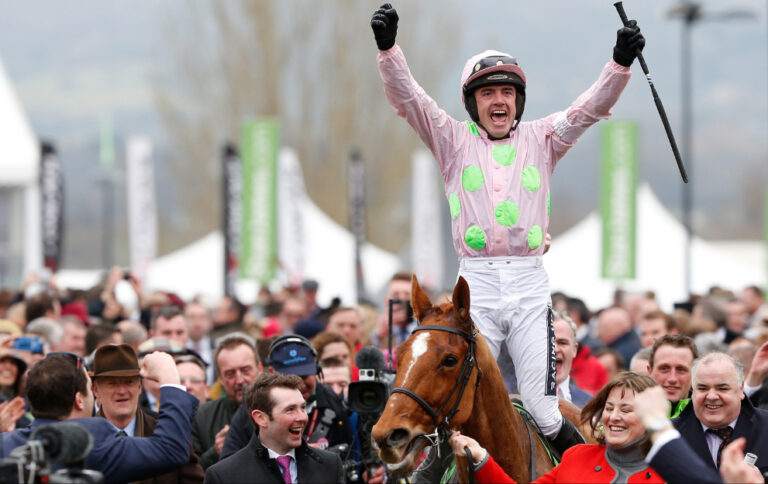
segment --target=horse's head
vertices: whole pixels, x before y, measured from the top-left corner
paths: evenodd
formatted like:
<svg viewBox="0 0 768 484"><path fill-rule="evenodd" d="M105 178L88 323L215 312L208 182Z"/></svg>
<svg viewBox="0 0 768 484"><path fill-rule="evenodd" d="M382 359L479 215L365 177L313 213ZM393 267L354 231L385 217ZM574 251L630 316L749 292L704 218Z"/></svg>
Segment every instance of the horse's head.
<svg viewBox="0 0 768 484"><path fill-rule="evenodd" d="M393 391L379 420L372 430L372 437L382 459L392 469L407 471L414 467L416 459L430 440L425 436L434 433L438 425L444 429L458 427L470 417L479 373L475 358L475 328L470 316L469 287L461 276L454 289L452 303L433 305L414 276L412 282L412 306L419 325L408 340L402 343L397 350L398 370Z"/></svg>

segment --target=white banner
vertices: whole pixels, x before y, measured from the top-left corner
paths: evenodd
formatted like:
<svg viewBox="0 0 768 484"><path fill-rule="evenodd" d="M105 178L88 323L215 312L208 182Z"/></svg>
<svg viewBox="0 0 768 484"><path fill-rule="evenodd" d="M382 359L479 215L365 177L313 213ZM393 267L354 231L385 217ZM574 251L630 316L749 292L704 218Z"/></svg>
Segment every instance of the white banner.
<svg viewBox="0 0 768 484"><path fill-rule="evenodd" d="M153 145L149 138L141 136L133 136L128 139L126 145L126 167L128 216L131 270L140 281L144 281L149 265L156 256L157 246L157 214L155 194L154 174L152 160Z"/></svg>
<svg viewBox="0 0 768 484"><path fill-rule="evenodd" d="M444 267L444 259L443 244L441 240L442 232L442 220L440 206L445 200L436 163L431 155L425 150L419 150L414 154L412 166L412 198L411 237L411 255L413 271L417 276L421 285L433 290L440 290L443 279Z"/></svg>
<svg viewBox="0 0 768 484"><path fill-rule="evenodd" d="M297 286L303 282L305 271L305 226L303 210L307 196L301 166L294 150L287 148L283 148L279 151L278 160L278 254L281 268L289 284Z"/></svg>

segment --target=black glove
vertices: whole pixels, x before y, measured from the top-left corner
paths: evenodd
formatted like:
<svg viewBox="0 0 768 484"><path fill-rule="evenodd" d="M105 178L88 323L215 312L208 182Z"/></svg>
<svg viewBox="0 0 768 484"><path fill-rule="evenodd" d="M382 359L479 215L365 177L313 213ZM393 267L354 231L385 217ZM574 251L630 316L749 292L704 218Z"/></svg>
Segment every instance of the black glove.
<svg viewBox="0 0 768 484"><path fill-rule="evenodd" d="M374 33L375 39L379 50L388 50L394 45L397 31L397 26L399 18L395 9L387 2L374 12L371 19L371 27Z"/></svg>
<svg viewBox="0 0 768 484"><path fill-rule="evenodd" d="M619 64L627 67L631 65L637 56L637 53L643 49L645 45L645 39L641 32L635 20L630 20L627 25L617 31L617 39L613 54L613 59Z"/></svg>

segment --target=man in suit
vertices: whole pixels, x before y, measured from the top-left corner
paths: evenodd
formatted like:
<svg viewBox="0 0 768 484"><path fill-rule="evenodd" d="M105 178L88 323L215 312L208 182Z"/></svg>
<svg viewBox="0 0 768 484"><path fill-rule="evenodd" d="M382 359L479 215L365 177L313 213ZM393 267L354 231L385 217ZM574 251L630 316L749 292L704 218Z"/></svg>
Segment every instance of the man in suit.
<svg viewBox="0 0 768 484"><path fill-rule="evenodd" d="M336 454L308 446L302 435L308 420L305 401L300 389L304 383L299 376L265 372L247 389L246 404L253 421L258 427L258 435L254 435L247 446L207 469L205 483L244 482L254 482L284 484L322 481L344 483L344 474L340 457Z"/></svg>
<svg viewBox="0 0 768 484"><path fill-rule="evenodd" d="M198 405L197 399L187 393L179 383L179 378L175 363L170 355L162 353L153 353L146 356L142 362L141 377L156 380L161 386L161 411L157 426L151 438L118 437L113 425L103 418L91 418L94 405L91 380L80 358L71 353L52 353L34 365L28 373L26 384L27 396L35 419L28 427L0 434L0 457L8 457L12 450L26 443L33 430L43 425L65 420L80 424L93 435L94 446L86 458L85 467L103 473L105 482L117 482L134 481L147 478L173 467L185 464L190 458L189 444L192 420Z"/></svg>
<svg viewBox="0 0 768 484"><path fill-rule="evenodd" d="M651 348L647 369L649 374L664 390L671 405L669 417L676 418L690 402L691 374L693 363L699 356L698 351L693 339L687 336L676 334L666 334L657 339Z"/></svg>
<svg viewBox="0 0 768 484"><path fill-rule="evenodd" d="M321 370L316 361L316 351L309 341L299 335L285 335L276 339L270 346L267 361L268 367L266 371L298 376L302 379L301 393L307 403L307 412L310 416L310 423L304 430L307 441L312 446L324 449L343 444L352 445L354 441L354 434L344 402L330 387L317 382L316 377ZM227 457L247 445L254 431L247 405L240 405L231 420L231 426L226 438L221 454L222 458Z"/></svg>
<svg viewBox="0 0 768 484"><path fill-rule="evenodd" d="M768 471L768 435L765 431L768 426L768 411L754 408L742 390L744 379L743 369L739 361L723 353L713 352L696 361L693 367L693 381L692 404L687 406L675 421L675 427L697 455L711 467L717 469L719 464L722 448L729 442L740 437L746 437L746 451L757 455L756 465L762 474Z"/></svg>
<svg viewBox="0 0 768 484"><path fill-rule="evenodd" d="M562 311L555 311L553 315L553 324L555 340L555 355L557 372L556 377L556 382L558 386L557 394L559 398L564 399L572 403L581 408L591 399L591 395L578 387L575 382L570 377L570 373L573 361L579 346L576 340L576 333L577 329L575 325L568 314Z"/></svg>
<svg viewBox="0 0 768 484"><path fill-rule="evenodd" d="M138 402L141 391L141 382L137 356L130 344L103 346L97 350L94 356L93 377L93 392L99 403L98 416L106 418L115 428L115 432L120 436L151 437L157 425L157 419L140 408ZM174 483L202 483L204 478L204 472L198 461L198 457L190 448L190 457L188 462L184 465L141 482L145 484Z"/></svg>
<svg viewBox="0 0 768 484"><path fill-rule="evenodd" d="M648 388L636 396L634 408L635 413L645 427L652 444L644 460L669 483L707 483L726 482L730 483L765 482L758 469L744 461L745 438L741 438L728 444L723 450L719 473L697 455L674 427L668 418L670 406L665 390L660 386ZM681 466L682 461L686 465Z"/></svg>

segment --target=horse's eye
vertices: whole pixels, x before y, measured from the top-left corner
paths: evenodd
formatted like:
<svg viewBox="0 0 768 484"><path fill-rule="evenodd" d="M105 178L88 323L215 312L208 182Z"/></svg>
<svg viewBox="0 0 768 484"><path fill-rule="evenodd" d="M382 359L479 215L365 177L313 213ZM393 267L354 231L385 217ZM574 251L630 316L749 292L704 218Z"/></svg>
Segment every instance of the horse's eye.
<svg viewBox="0 0 768 484"><path fill-rule="evenodd" d="M455 356L451 355L449 355L444 358L441 362L442 366L449 367L453 367L457 365L458 364L458 360Z"/></svg>

